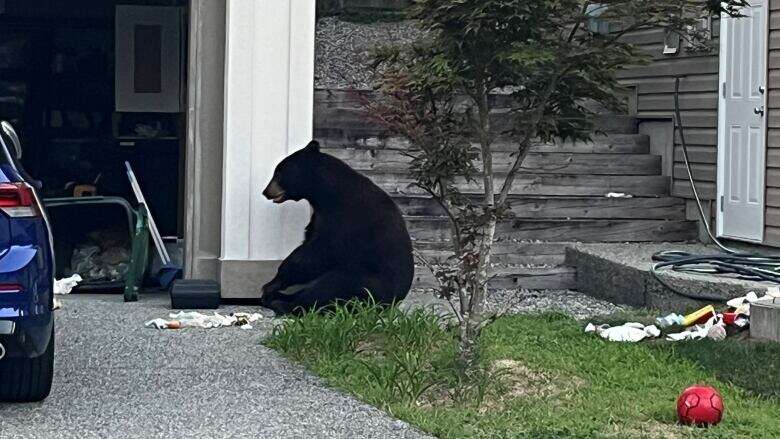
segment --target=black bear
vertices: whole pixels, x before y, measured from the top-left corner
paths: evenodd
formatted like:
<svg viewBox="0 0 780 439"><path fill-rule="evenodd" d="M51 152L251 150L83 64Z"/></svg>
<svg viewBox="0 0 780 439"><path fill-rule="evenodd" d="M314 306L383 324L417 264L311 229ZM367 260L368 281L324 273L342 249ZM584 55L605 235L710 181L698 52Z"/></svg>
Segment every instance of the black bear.
<svg viewBox="0 0 780 439"><path fill-rule="evenodd" d="M262 303L279 314L324 307L337 302L373 297L377 303L388 304L403 299L409 291L414 276L414 264L411 241L403 218L397 206L387 194L366 177L353 170L344 162L320 151L319 143L313 140L303 149L292 154L279 163L270 182L263 192L263 196L277 204L289 200L307 200L313 208L313 214L305 232L304 242L282 262L275 277L263 287Z"/></svg>

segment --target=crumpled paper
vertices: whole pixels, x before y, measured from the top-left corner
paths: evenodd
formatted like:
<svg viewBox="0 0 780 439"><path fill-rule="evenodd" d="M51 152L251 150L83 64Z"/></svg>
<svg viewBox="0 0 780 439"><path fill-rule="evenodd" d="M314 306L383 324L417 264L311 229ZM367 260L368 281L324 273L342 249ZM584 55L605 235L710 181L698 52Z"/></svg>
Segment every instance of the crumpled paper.
<svg viewBox="0 0 780 439"><path fill-rule="evenodd" d="M212 315L208 315L193 311L189 312L181 312L169 314L169 319L158 318L146 322L144 326L157 329L178 329L192 327L207 329L234 326L238 326L244 329L253 329L251 324L265 317L259 313L248 313L242 312L225 315L216 312Z"/></svg>
<svg viewBox="0 0 780 439"><path fill-rule="evenodd" d="M629 322L619 326L612 327L608 325L601 325L597 326L591 323L586 326L585 331L587 333L594 332L603 338L610 341L621 342L638 342L648 337L656 338L660 336L661 332L655 325L646 326L640 323L634 322Z"/></svg>
<svg viewBox="0 0 780 439"><path fill-rule="evenodd" d="M55 280L53 290L55 295L65 295L70 294L73 289L83 280L79 274L75 274L67 278L59 279Z"/></svg>

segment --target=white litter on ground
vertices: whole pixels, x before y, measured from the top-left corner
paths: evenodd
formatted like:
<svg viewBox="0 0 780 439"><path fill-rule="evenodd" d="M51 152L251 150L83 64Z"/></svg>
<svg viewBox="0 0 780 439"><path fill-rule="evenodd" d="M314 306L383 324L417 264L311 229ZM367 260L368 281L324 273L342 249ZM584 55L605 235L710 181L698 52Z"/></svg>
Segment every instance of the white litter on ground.
<svg viewBox="0 0 780 439"><path fill-rule="evenodd" d="M640 323L634 322L630 322L619 326L611 327L608 325L601 325L597 326L591 323L586 326L585 333L593 332L597 333L601 337L610 341L621 342L638 342L648 337L656 338L661 334L660 330L654 325L646 326Z"/></svg>
<svg viewBox="0 0 780 439"><path fill-rule="evenodd" d="M151 320L145 323L146 327L158 329L178 329L191 327L208 329L235 326L241 327L243 329L252 329L251 324L265 317L259 313L246 313L240 312L227 315L223 315L216 312L212 315L208 315L197 312L181 312L169 314L169 319L165 319L159 318Z"/></svg>
<svg viewBox="0 0 780 439"><path fill-rule="evenodd" d="M726 337L726 333L724 324L722 318L718 316L713 316L704 324L694 326L683 332L668 334L666 338L667 341L700 340L706 338L718 341L723 341Z"/></svg>
<svg viewBox="0 0 780 439"><path fill-rule="evenodd" d="M59 279L55 280L53 289L55 295L65 295L70 294L73 289L83 280L79 274L75 274L67 278Z"/></svg>
<svg viewBox="0 0 780 439"><path fill-rule="evenodd" d="M728 336L726 326L743 329L749 325L751 303L767 299L780 298L780 287L774 286L769 288L762 297L751 291L744 296L731 299L727 302L728 310L721 312L717 312L713 305L706 306L685 316L674 313L661 317L656 318L656 325L646 326L632 322L616 327L605 325L597 326L590 322L585 329L586 333L595 332L603 338L613 341L637 342L649 336L658 337L662 334L658 327L663 329L675 326L687 327L684 331L665 334L665 340L674 342L688 340L700 340L706 338L717 341L722 341Z"/></svg>

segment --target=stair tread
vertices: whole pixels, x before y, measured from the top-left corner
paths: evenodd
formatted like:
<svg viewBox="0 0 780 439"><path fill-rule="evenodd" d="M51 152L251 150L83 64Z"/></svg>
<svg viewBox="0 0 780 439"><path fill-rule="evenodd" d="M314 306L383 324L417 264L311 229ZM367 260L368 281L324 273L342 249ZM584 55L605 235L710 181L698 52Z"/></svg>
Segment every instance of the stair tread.
<svg viewBox="0 0 780 439"><path fill-rule="evenodd" d="M491 289L516 288L537 289L570 289L576 287L576 269L569 266L555 265L557 266L503 266L490 268L488 272L489 280L487 286ZM415 273L413 288L437 287L437 281L429 269L422 267L418 267Z"/></svg>
<svg viewBox="0 0 780 439"><path fill-rule="evenodd" d="M607 135L594 135L590 141L564 141L559 139L549 143L535 142L531 145L531 152L562 152L600 154L649 154L650 150L649 145L650 139L648 135L642 134L609 134ZM322 131L320 136L316 136L321 143L323 149L327 151L335 149L353 149L373 151L377 150L400 151L407 151L410 147L410 142L402 137L392 136L385 137L373 136L366 136L348 137L331 135L326 131ZM511 152L517 150L517 143L513 139L499 138L494 143L492 148L493 152ZM477 144L472 145L477 148Z"/></svg>
<svg viewBox="0 0 780 439"><path fill-rule="evenodd" d="M632 219L628 220L612 219L513 219L500 222L496 228L496 238L501 239L536 239L547 241L557 239L561 241L592 242L636 242L687 241L697 239L697 225L696 221L678 220L652 220ZM441 240L446 242L449 238L449 227L445 218L425 216L407 217L407 226L412 237L424 241Z"/></svg>
<svg viewBox="0 0 780 439"><path fill-rule="evenodd" d="M518 175L513 183L510 194L543 195L588 195L603 196L610 192L620 192L630 194L634 196L665 196L669 194L669 178L661 175L572 175L551 173L549 174L526 174ZM409 174L368 171L362 172L379 186L392 195L397 193L416 194L425 194L423 190L417 187L414 179ZM463 194L482 194L482 184L480 180L470 182L460 179L454 183ZM496 173L495 183L499 188L505 177L500 173Z"/></svg>
<svg viewBox="0 0 780 439"><path fill-rule="evenodd" d="M522 173L536 174L612 175L661 175L661 156L646 154L616 154L612 153L596 154L585 152L530 152L526 158L522 168ZM402 151L378 150L370 151L351 148L325 150L327 153L342 160L358 171L367 171L407 174L412 159ZM507 173L515 161L514 154L507 152L493 152L493 171L500 173ZM475 167L481 171L481 161L475 160Z"/></svg>
<svg viewBox="0 0 780 439"><path fill-rule="evenodd" d="M501 222L526 222L530 223L534 222L545 223L551 222L572 223L602 222L606 223L619 222L689 222L694 223L697 221L691 220L678 220L656 219L622 219L582 218L553 218L547 219L525 218L512 218ZM404 215L405 218L409 220L430 220L443 221L447 219L447 216L429 215Z"/></svg>
<svg viewBox="0 0 780 439"><path fill-rule="evenodd" d="M668 199L669 200L677 200L684 205L686 199L670 195L633 195L629 197L608 197L604 194L591 195L587 194L578 195L558 194L547 195L543 194L528 194L516 193L507 195L509 200L569 200L573 201L580 200L608 200L621 203L643 202L643 201ZM395 199L409 199L432 200L432 197L426 193L400 193L390 195ZM484 194L468 194L481 196Z"/></svg>
<svg viewBox="0 0 780 439"><path fill-rule="evenodd" d="M667 196L654 197L610 198L602 196L547 196L533 195L527 196L517 195L509 198L509 204L515 218L542 219L566 219L570 218L593 219L673 219L680 220L685 219L685 200ZM424 195L398 194L392 196L403 215L418 216L446 216L444 209L433 199Z"/></svg>

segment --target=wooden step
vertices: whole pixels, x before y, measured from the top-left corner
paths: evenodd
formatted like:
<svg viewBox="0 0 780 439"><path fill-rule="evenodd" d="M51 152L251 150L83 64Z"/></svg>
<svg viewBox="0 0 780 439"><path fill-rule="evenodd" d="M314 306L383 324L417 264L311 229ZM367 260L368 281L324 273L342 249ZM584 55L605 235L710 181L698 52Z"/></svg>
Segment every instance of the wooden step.
<svg viewBox="0 0 780 439"><path fill-rule="evenodd" d="M564 243L538 242L495 242L492 249L491 261L495 263L513 265L563 265L565 260L566 248L572 244ZM417 254L421 254L426 260L433 264L440 264L447 260L453 254L449 242L437 241L416 241L414 246Z"/></svg>
<svg viewBox="0 0 780 439"><path fill-rule="evenodd" d="M500 240L533 240L567 242L671 242L691 241L697 239L697 226L695 221L666 220L614 220L592 219L568 220L537 220L520 219L498 223L495 237ZM441 217L406 217L408 230L413 239L424 241L447 241L450 235L448 221Z"/></svg>
<svg viewBox="0 0 780 439"><path fill-rule="evenodd" d="M669 197L646 197L624 198L548 196L526 196L518 195L510 198L510 205L517 218L534 219L655 219L681 220L685 219L685 201L679 198ZM444 211L432 198L425 196L408 196L398 195L393 197L396 203L405 215L419 216L444 216Z"/></svg>
<svg viewBox="0 0 780 439"><path fill-rule="evenodd" d="M491 289L530 289L534 290L553 289L576 289L576 270L570 267L560 266L542 267L504 266L491 269L490 274L491 278L487 285ZM438 288L438 283L430 270L424 267L416 267L415 277L412 288Z"/></svg>
<svg viewBox="0 0 780 439"><path fill-rule="evenodd" d="M650 154L650 141L649 136L640 134L594 134L590 141L582 141L558 140L554 142L543 144L539 143L532 146L531 151L541 153L547 152L568 153L613 154ZM499 139L494 145L492 149L496 151L500 151L513 152L517 150L517 143L509 140Z"/></svg>
<svg viewBox="0 0 780 439"><path fill-rule="evenodd" d="M314 116L314 131L315 137L331 137L335 135L360 137L369 136L388 136L389 132L386 128L373 121L363 109L318 106L315 101ZM634 117L617 115L606 115L595 118L594 131L609 134L637 134L637 121ZM491 114L491 124L495 133L505 133L515 126L515 116L499 110Z"/></svg>
<svg viewBox="0 0 780 439"><path fill-rule="evenodd" d="M559 153L529 153L520 171L527 174L607 175L661 175L661 157L647 154L601 154L579 153ZM348 149L330 149L326 152L346 162L354 169L360 171L394 172L398 173L408 171L411 158L400 150L370 150L350 148ZM508 172L515 160L514 156L508 152L493 152L494 171L499 172ZM481 161L476 161L475 165L480 171L482 168Z"/></svg>
<svg viewBox="0 0 780 439"><path fill-rule="evenodd" d="M650 144L648 135L634 134L593 134L591 142L581 141L576 142L559 140L551 143L542 144L538 143L532 145L531 152L542 153L550 152L565 153L589 153L600 154L604 153L619 154L648 154ZM328 130L320 130L314 135L320 142L324 150L349 148L375 150L409 150L411 146L410 142L404 138L394 137L350 137L341 132L334 136L329 136ZM495 151L512 152L517 151L517 142L510 139L498 138L491 148ZM474 149L478 149L478 145L473 144Z"/></svg>
<svg viewBox="0 0 780 439"><path fill-rule="evenodd" d="M644 175L640 176L628 175L609 176L550 174L541 174L531 175L525 174L517 176L513 184L510 194L527 195L585 196L603 196L611 192L625 193L641 197L654 197L668 195L669 183L669 177L657 175ZM373 181L391 195L396 194L406 194L413 195L426 194L423 190L416 186L414 178L405 173L393 173L377 171L362 171ZM469 182L460 179L456 184L457 188L464 194L480 194L482 190L482 182L478 180ZM500 188L505 178L498 174L495 180L495 188Z"/></svg>
<svg viewBox="0 0 780 439"><path fill-rule="evenodd" d="M370 118L366 110L366 105L372 101L374 93L370 90L349 90L319 89L314 91L314 129L344 129L369 133L380 133L386 131ZM637 125L636 118L625 115L604 114L595 117L595 131L609 133L636 133ZM492 114L492 123L498 132L514 124L514 116L507 111L509 104L506 96L495 95L490 97L496 109Z"/></svg>

